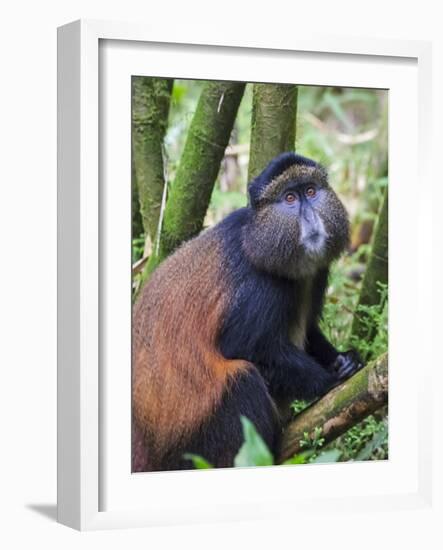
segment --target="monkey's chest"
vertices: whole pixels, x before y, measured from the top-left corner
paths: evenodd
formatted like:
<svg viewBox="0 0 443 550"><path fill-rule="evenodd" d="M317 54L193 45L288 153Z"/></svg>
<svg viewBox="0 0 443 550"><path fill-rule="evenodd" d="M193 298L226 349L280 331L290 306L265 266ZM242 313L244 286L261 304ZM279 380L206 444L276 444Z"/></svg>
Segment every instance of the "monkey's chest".
<svg viewBox="0 0 443 550"><path fill-rule="evenodd" d="M311 281L306 280L304 281L298 281L294 289L293 303L291 309L290 338L293 344L300 349L305 349L307 332L312 308L312 285Z"/></svg>

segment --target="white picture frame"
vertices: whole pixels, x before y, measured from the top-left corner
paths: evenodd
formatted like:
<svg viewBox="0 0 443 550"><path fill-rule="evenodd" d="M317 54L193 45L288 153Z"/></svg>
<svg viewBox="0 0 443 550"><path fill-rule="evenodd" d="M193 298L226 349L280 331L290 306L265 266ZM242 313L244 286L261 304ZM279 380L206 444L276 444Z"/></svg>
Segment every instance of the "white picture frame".
<svg viewBox="0 0 443 550"><path fill-rule="evenodd" d="M420 350L421 371L414 374L413 366L419 350L414 338L417 333L426 338L418 318L429 314L431 288L424 288L425 268L401 276L402 250L391 250L390 267L395 289L390 295L390 440L394 450L388 463L332 465L130 475L127 444L130 431L129 395L130 363L125 359L130 350L130 295L115 291L124 289L131 271L125 267L129 208L124 208L129 195L119 183L131 176L128 162L130 121L120 77L140 73L140 63L146 67L146 75L257 81L257 73L247 56L260 64L263 81L281 81L286 67L295 60L303 76L299 83L378 87L390 88L390 205L392 211L390 237L394 243L410 236L408 254L421 266L431 265L432 246L417 238L429 231L433 220L420 207L420 198L414 200L420 214L411 222L407 192L417 182L429 180L431 47L429 43L320 36L298 33L296 38L282 36L279 42L264 38L256 44L240 40L186 36L186 32L169 36L146 29L143 25L96 21L77 21L58 29L58 389L58 521L80 530L275 517L331 508L343 514L357 506L365 510L431 509L432 503L431 448L429 391L433 350ZM417 289L408 306L413 318L407 327L402 319L401 300L411 288ZM408 454L400 430L402 420L409 425ZM120 357L126 369L107 362L103 358ZM291 482L296 484L297 495L283 491ZM400 123L408 100L410 119ZM406 141L401 130L407 130L418 139ZM395 194L396 181L401 181L406 192ZM404 338L410 345L407 358L401 344ZM403 153L408 157L408 170L401 161ZM104 281L113 266L116 276ZM321 75L312 67L321 62ZM111 228L121 228L121 239ZM396 377L401 362L402 378ZM232 500L232 489L233 485L238 492ZM117 332L122 338L110 338Z"/></svg>

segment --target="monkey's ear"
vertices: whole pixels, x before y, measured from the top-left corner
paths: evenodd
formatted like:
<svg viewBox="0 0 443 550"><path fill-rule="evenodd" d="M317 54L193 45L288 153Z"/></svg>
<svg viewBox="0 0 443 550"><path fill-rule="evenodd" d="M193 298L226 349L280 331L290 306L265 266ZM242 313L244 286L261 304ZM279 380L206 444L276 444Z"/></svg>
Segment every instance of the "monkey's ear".
<svg viewBox="0 0 443 550"><path fill-rule="evenodd" d="M256 178L251 181L248 187L248 189L251 207L257 207L264 190L271 181L285 171L291 166L297 163L298 155L292 152L285 152L274 158Z"/></svg>
<svg viewBox="0 0 443 550"><path fill-rule="evenodd" d="M260 200L261 190L258 181L257 182L258 178L255 178L255 179L251 181L248 187L249 204L254 208L258 207L259 198Z"/></svg>

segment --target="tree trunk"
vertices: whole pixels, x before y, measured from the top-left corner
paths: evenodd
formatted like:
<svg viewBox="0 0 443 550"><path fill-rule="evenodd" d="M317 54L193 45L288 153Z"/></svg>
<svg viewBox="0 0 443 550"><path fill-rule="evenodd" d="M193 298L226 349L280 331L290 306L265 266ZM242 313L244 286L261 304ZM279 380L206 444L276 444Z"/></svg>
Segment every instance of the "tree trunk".
<svg viewBox="0 0 443 550"><path fill-rule="evenodd" d="M357 308L354 318L351 331L351 338L365 339L370 342L375 336L374 329L365 322L366 316L365 312L358 311L358 305L370 306L380 303L379 287L377 283L388 284L388 189L386 188L383 202L375 232L372 250L363 280Z"/></svg>
<svg viewBox="0 0 443 550"><path fill-rule="evenodd" d="M261 172L272 158L285 151L291 151L295 149L297 100L297 86L285 84L254 84L251 129L251 141L248 178L249 182Z"/></svg>
<svg viewBox="0 0 443 550"><path fill-rule="evenodd" d="M132 119L133 151L138 195L143 226L146 235L153 241L157 231L164 184L163 142L166 131L173 80L147 77L135 76L132 80Z"/></svg>
<svg viewBox="0 0 443 550"><path fill-rule="evenodd" d="M370 363L360 371L300 413L286 428L284 432L279 462L289 459L303 450L300 442L304 439L304 434L313 435L316 427L322 427L321 437L325 439L325 445L335 439L368 416L387 404L388 400L388 355L384 354Z"/></svg>
<svg viewBox="0 0 443 550"><path fill-rule="evenodd" d="M132 187L132 212L131 216L132 226L132 238L138 237L142 234L144 230L140 211L140 207L135 167L134 157L132 155L131 164L131 169L132 175L131 174Z"/></svg>
<svg viewBox="0 0 443 550"><path fill-rule="evenodd" d="M244 89L245 83L215 81L206 83L203 89L191 124L175 179L170 191L164 214L161 232L145 271L144 277L149 275L162 260L170 254L184 241L198 234L203 226L203 222L225 150L227 146Z"/></svg>

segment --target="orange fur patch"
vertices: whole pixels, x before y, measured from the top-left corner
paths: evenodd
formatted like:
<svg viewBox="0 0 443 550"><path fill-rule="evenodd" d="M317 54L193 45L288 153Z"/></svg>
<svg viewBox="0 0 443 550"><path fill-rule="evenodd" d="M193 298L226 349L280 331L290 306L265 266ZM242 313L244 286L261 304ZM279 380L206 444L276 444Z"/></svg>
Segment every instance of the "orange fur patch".
<svg viewBox="0 0 443 550"><path fill-rule="evenodd" d="M185 244L159 267L146 285L134 308L133 323L133 412L138 424L144 428L146 440L153 465L160 462L167 451L188 438L214 411L231 376L248 365L244 360L226 360L216 348L216 339L229 294L221 277L219 244L210 231Z"/></svg>

